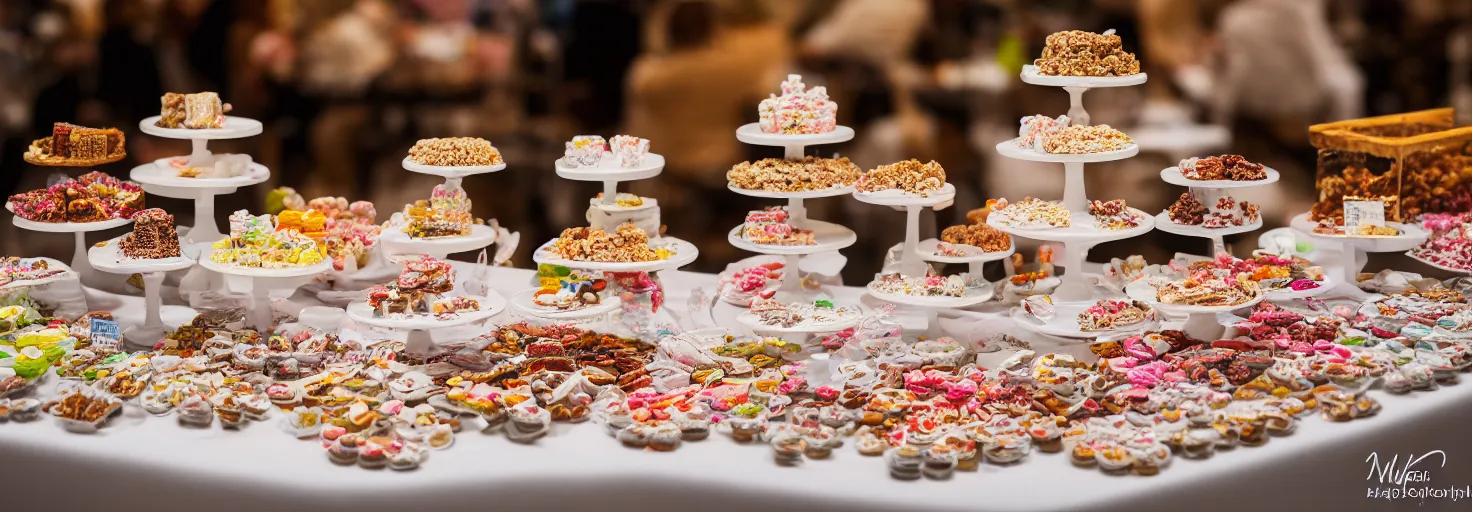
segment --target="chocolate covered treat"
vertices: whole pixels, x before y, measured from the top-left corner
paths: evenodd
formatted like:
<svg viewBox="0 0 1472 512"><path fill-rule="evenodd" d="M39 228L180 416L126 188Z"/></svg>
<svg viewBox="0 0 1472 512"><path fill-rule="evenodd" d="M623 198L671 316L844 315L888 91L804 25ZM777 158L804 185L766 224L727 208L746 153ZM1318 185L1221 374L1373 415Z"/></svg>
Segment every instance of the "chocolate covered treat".
<svg viewBox="0 0 1472 512"><path fill-rule="evenodd" d="M115 162L126 156L124 134L116 128L91 128L59 122L53 125L53 132L50 137L34 140L24 155L25 161L36 165L51 166L92 166Z"/></svg>
<svg viewBox="0 0 1472 512"><path fill-rule="evenodd" d="M123 256L139 259L157 259L177 257L181 255L179 239L175 229L174 217L161 209L155 208L141 211L134 217L133 232L119 240L119 247Z"/></svg>

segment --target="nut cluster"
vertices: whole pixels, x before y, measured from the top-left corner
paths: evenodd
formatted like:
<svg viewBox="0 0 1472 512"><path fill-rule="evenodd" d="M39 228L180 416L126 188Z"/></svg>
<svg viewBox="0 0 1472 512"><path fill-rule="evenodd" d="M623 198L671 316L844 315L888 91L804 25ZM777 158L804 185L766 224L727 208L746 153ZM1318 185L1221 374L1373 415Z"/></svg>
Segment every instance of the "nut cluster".
<svg viewBox="0 0 1472 512"><path fill-rule="evenodd" d="M1101 34L1076 30L1053 33L1047 37L1042 55L1035 63L1040 74L1055 76L1120 76L1139 74L1141 65L1133 53L1125 52L1122 47L1122 39L1111 31Z"/></svg>
<svg viewBox="0 0 1472 512"><path fill-rule="evenodd" d="M504 162L500 153L488 140L472 137L457 137L455 138L442 138L420 139L409 151L410 160L421 165L442 166L476 166L497 165Z"/></svg>
<svg viewBox="0 0 1472 512"><path fill-rule="evenodd" d="M807 156L800 159L767 158L753 162L744 162L736 165L726 174L729 184L739 189L775 192L805 192L850 186L860 178L860 169L847 158L823 158Z"/></svg>
<svg viewBox="0 0 1472 512"><path fill-rule="evenodd" d="M1211 180L1254 181L1266 179L1267 175L1262 165L1246 160L1242 155L1222 155L1199 158L1189 158L1181 161L1178 167L1186 179L1197 180Z"/></svg>
<svg viewBox="0 0 1472 512"><path fill-rule="evenodd" d="M975 246L986 252L996 252L1005 251L1011 247L1010 236L1001 231L983 224L950 226L942 231L941 240L948 243Z"/></svg>
<svg viewBox="0 0 1472 512"><path fill-rule="evenodd" d="M580 227L565 229L551 249L565 259L576 261L607 262L642 262L662 259L659 253L649 247L647 234L630 223L621 224L612 235L600 228Z"/></svg>
<svg viewBox="0 0 1472 512"><path fill-rule="evenodd" d="M1060 154L1083 154L1108 152L1121 150L1133 144L1132 140L1122 132L1107 125L1094 125L1086 126L1072 125L1059 128L1054 134L1043 139L1043 148L1047 153Z"/></svg>
<svg viewBox="0 0 1472 512"><path fill-rule="evenodd" d="M908 193L924 195L942 188L946 182L945 172L941 165L934 161L923 163L916 159L911 159L892 164L879 166L860 177L856 187L861 192L876 192L886 190L900 190Z"/></svg>

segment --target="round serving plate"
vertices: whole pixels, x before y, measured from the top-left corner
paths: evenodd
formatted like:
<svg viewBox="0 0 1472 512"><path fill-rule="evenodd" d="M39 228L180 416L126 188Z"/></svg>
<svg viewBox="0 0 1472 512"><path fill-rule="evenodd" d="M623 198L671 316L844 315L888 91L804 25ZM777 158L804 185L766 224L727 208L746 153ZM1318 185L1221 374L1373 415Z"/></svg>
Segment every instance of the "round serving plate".
<svg viewBox="0 0 1472 512"><path fill-rule="evenodd" d="M282 268L267 268L245 267L229 264L217 263L209 258L214 252L203 253L198 261L200 266L206 269L228 275L256 278L286 278L314 276L332 270L332 261L326 260L309 266Z"/></svg>
<svg viewBox="0 0 1472 512"><path fill-rule="evenodd" d="M1137 155L1139 151L1138 145L1131 144L1123 149L1105 152L1077 154L1060 154L1040 152L1018 146L1015 138L1002 141L996 145L996 149L1002 156L1015 159L1038 162L1053 163L1094 163L1120 160L1129 158Z"/></svg>
<svg viewBox="0 0 1472 512"><path fill-rule="evenodd" d="M412 238L397 227L391 227L383 231L379 238L378 243L382 244L385 254L397 255L412 254L423 254L442 256L478 250L491 245L496 241L497 232L489 226L478 224L473 226L469 235L448 237L426 238Z"/></svg>
<svg viewBox="0 0 1472 512"><path fill-rule="evenodd" d="M534 263L563 266L576 269L611 272L651 272L678 268L692 263L698 256L698 249L691 243L672 237L662 237L651 241L651 249L663 247L671 248L675 251L669 259L644 262L596 262L569 260L563 259L550 249L557 239L550 240L533 252Z"/></svg>
<svg viewBox="0 0 1472 512"><path fill-rule="evenodd" d="M968 307L988 301L993 297L995 290L990 286L968 289L968 291L975 290L974 294L961 297L949 297L939 296L935 297L917 296L882 292L875 290L872 282L865 288L868 294L880 300L896 304L925 308L936 308L947 309Z"/></svg>
<svg viewBox="0 0 1472 512"><path fill-rule="evenodd" d="M403 169L413 172L443 177L448 179L461 178L473 175L500 171L508 168L504 162L499 164L479 166L441 166L421 164L413 161L406 156L402 162Z"/></svg>
<svg viewBox="0 0 1472 512"><path fill-rule="evenodd" d="M751 252L778 255L800 255L844 249L854 244L857 240L857 234L845 226L827 222L812 220L807 220L804 224L805 228L812 230L817 243L813 245L784 245L758 244L747 240L742 237L743 226L737 226L728 233L728 242L734 247Z"/></svg>
<svg viewBox="0 0 1472 512"><path fill-rule="evenodd" d="M1386 226L1401 229L1401 234L1393 236L1357 236L1322 234L1312 231L1318 224L1308 219L1308 213L1303 213L1293 218L1289 225L1294 229L1299 231L1312 238L1350 244L1366 252L1401 252L1408 251L1424 242L1429 235L1425 230L1416 225L1391 222L1386 222Z"/></svg>
<svg viewBox="0 0 1472 512"><path fill-rule="evenodd" d="M566 179L578 181L629 181L646 179L658 176L664 168L665 160L663 156L652 153L646 154L642 165L634 168L623 168L618 166L616 157L610 152L605 152L600 165L596 167L571 167L565 166L562 159L558 159L555 164L557 175Z"/></svg>
<svg viewBox="0 0 1472 512"><path fill-rule="evenodd" d="M1322 280L1318 281L1319 287L1299 291L1295 291L1290 288L1285 288L1280 290L1268 291L1263 291L1263 294L1267 300L1276 301L1284 301L1314 297L1326 294L1333 291L1334 287L1338 284L1329 273L1325 273Z"/></svg>
<svg viewBox="0 0 1472 512"><path fill-rule="evenodd" d="M1196 188L1219 189L1257 187L1274 183L1280 179L1280 173L1272 168L1264 166L1266 177L1260 180L1248 181L1222 180L1196 180L1185 177L1178 167L1172 166L1161 171L1160 175L1163 181L1176 185Z"/></svg>
<svg viewBox="0 0 1472 512"><path fill-rule="evenodd" d="M912 206L929 207L947 205L954 200L956 190L953 184L947 182L939 189L923 195L893 189L874 192L866 192L856 191L852 194L854 198L862 202L876 205L896 207L908 207Z"/></svg>
<svg viewBox="0 0 1472 512"><path fill-rule="evenodd" d="M38 260L44 261L48 264L48 268L61 270L62 272L46 277L38 279L22 280L18 280L10 281L0 285L0 290L8 290L39 286L77 277L77 273L71 269L68 265L58 260L50 258L41 257L39 258L22 258L23 261Z"/></svg>
<svg viewBox="0 0 1472 512"><path fill-rule="evenodd" d="M1168 212L1162 212L1155 217L1155 229L1169 233L1186 236L1212 238L1256 231L1262 227L1262 220L1260 215L1257 221L1239 226L1229 226L1218 228L1208 228L1200 226L1186 225L1176 223L1169 218Z"/></svg>
<svg viewBox="0 0 1472 512"><path fill-rule="evenodd" d="M864 316L855 310L837 321L821 323L804 322L792 327L775 326L762 323L759 317L748 310L736 316L736 321L756 333L765 334L787 335L829 333L840 331L858 325Z"/></svg>
<svg viewBox="0 0 1472 512"><path fill-rule="evenodd" d="M532 299L534 293L539 290L534 288L519 293L513 296L510 302L511 306L519 312L533 317L554 320L575 320L599 316L611 313L618 310L622 307L621 299L617 296L611 296L603 297L598 305L569 310L565 310L536 304Z"/></svg>
<svg viewBox="0 0 1472 512"><path fill-rule="evenodd" d="M1015 251L1015 243L1011 244L1006 251L986 252L978 247L962 244L951 244L952 246L968 253L968 256L943 256L935 254L941 241L932 237L918 243L917 248L923 261L952 264L963 264L989 262L1002 260L1012 255ZM888 252L893 254L903 250L903 243L892 246Z"/></svg>
<svg viewBox="0 0 1472 512"><path fill-rule="evenodd" d="M1154 218L1135 208L1128 209L1141 217L1141 225L1127 230L1103 230L1094 226L1094 218L1086 212L1072 212L1070 226L1050 228L1017 228L1003 226L995 222L996 216L989 217L987 222L989 226L1014 236L1041 241L1070 242L1105 242L1135 237L1145 234L1156 226Z"/></svg>
<svg viewBox="0 0 1472 512"><path fill-rule="evenodd" d="M1177 315L1210 314L1233 311L1254 306L1266 298L1261 294L1250 300L1240 304L1227 306L1203 306L1160 303L1156 298L1156 287L1150 284L1147 279L1139 279L1126 286L1125 293L1131 298L1151 305L1161 312L1166 314Z"/></svg>
<svg viewBox="0 0 1472 512"><path fill-rule="evenodd" d="M1054 303L1055 315L1049 321L1044 322L1026 313L1022 307L1013 307L1010 313L1012 320L1021 328L1041 334L1066 338L1094 338L1137 333L1154 327L1158 322L1148 317L1140 322L1107 330L1087 331L1082 330L1078 321L1078 316L1097 302L1095 301Z"/></svg>
<svg viewBox="0 0 1472 512"><path fill-rule="evenodd" d="M100 231L120 227L132 223L132 219L117 218L104 221L79 223L75 222L37 222L12 215L12 224L17 227L31 231L61 233L74 233ZM4 207L14 215L13 204L7 202Z"/></svg>
<svg viewBox="0 0 1472 512"><path fill-rule="evenodd" d="M821 134L789 134L767 133L762 131L758 123L751 123L740 126L736 131L737 139L744 143L756 145L786 147L791 147L839 143L848 141L854 138L855 132L852 128L845 126L836 126L833 131Z"/></svg>
<svg viewBox="0 0 1472 512"><path fill-rule="evenodd" d="M478 311L459 312L453 317L441 319L431 315L417 315L405 318L399 318L392 316L378 317L366 301L354 302L348 305L346 309L348 317L357 322L369 326L397 330L430 330L458 326L487 320L506 308L506 300L498 294L493 293L487 296L465 296L477 301L480 307Z"/></svg>
<svg viewBox="0 0 1472 512"><path fill-rule="evenodd" d="M91 247L88 251L88 260L93 267L102 271L115 274L122 274L164 272L182 270L193 267L195 263L193 259L183 256L155 259L137 259L125 256L121 253L120 242L123 238L130 235L124 235Z"/></svg>
<svg viewBox="0 0 1472 512"><path fill-rule="evenodd" d="M1122 87L1140 85L1147 81L1148 75L1142 72L1134 75L1097 77L1091 76L1057 76L1040 74L1036 65L1025 65L1020 73L1020 77L1024 83L1045 86L1093 88Z"/></svg>
<svg viewBox="0 0 1472 512"><path fill-rule="evenodd" d="M272 174L264 165L254 162L250 164L246 173L239 176L227 178L188 178L178 176L176 169L170 165L169 161L178 158L188 159L188 156L163 158L149 164L143 164L134 168L130 173L130 179L144 185L173 188L235 188L253 185L267 181Z"/></svg>
<svg viewBox="0 0 1472 512"><path fill-rule="evenodd" d="M779 199L809 199L842 196L852 194L856 188L852 185L841 187L831 187L826 189L795 192L781 192L762 190L744 189L728 184L728 189L733 192L752 197Z"/></svg>
<svg viewBox="0 0 1472 512"><path fill-rule="evenodd" d="M260 121L242 117L226 116L222 128L202 129L172 128L161 128L154 125L162 116L151 116L140 121L139 126L143 133L160 137L176 139L207 140L232 139L248 137L258 135L263 132L263 125Z"/></svg>

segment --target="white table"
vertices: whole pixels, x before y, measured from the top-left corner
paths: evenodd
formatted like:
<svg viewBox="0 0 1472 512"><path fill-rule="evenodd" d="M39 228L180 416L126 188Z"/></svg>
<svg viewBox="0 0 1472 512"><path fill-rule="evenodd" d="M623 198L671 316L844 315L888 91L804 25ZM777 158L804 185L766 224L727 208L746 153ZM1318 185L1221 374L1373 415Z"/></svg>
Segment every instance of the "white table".
<svg viewBox="0 0 1472 512"><path fill-rule="evenodd" d="M1156 477L1117 477L1071 466L1065 454L1033 454L1012 467L984 465L975 473L957 472L950 481L893 481L881 459L863 457L847 444L826 461L806 460L794 468L776 466L767 445L739 445L720 433L665 454L625 448L594 424L556 424L551 434L532 445L511 444L502 434L480 435L479 420L468 421L451 449L435 452L417 471L399 472L334 466L314 440L297 440L277 429L278 416L236 431L183 429L171 417L155 418L137 411L116 419L95 436L64 433L49 417L29 424L0 423L0 482L10 491L0 500L6 510L91 509L169 510L199 507L214 511L258 510L366 511L420 509L449 510L659 510L691 507L703 511L804 510L954 510L958 511L1254 509L1286 510L1467 510L1468 502L1367 500L1370 452L1385 458L1440 449L1449 454L1446 468L1435 467L1434 458L1417 469L1431 469L1431 486L1472 485L1472 446L1461 433L1472 420L1472 383L1400 397L1372 391L1385 407L1380 416L1339 425L1307 418L1294 435L1272 439L1265 446L1220 452L1202 462L1177 457ZM713 290L714 276L670 271L665 277L668 307L683 310L690 290L699 285ZM494 268L492 286L503 294L525 286L531 271ZM1040 352L1088 353L1078 342L1045 339L1018 330ZM125 322L140 321L142 300L128 297L118 315ZM1008 329L999 311L967 314L986 319L988 328ZM983 361L994 365L997 354L987 354ZM862 293L859 288L846 288L843 295Z"/></svg>

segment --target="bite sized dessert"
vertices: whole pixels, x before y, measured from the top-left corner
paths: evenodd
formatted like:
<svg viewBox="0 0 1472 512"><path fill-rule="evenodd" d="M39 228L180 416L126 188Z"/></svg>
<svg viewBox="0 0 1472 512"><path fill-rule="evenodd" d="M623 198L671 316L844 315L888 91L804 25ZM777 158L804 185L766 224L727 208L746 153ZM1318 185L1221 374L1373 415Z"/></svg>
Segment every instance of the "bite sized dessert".
<svg viewBox="0 0 1472 512"><path fill-rule="evenodd" d="M126 156L124 133L115 128L90 128L62 122L54 123L51 137L34 140L24 155L24 160L29 163L46 166L93 166L119 161Z"/></svg>
<svg viewBox="0 0 1472 512"><path fill-rule="evenodd" d="M887 190L898 190L911 194L925 196L932 192L940 190L946 183L945 170L935 161L923 163L916 159L910 159L892 164L880 166L860 176L855 186L858 191L871 193Z"/></svg>
<svg viewBox="0 0 1472 512"><path fill-rule="evenodd" d="M630 224L621 224L613 234L598 228L581 227L565 229L550 249L564 259L575 261L606 262L643 262L667 259L671 254L667 248L654 249L650 248L648 234Z"/></svg>
<svg viewBox="0 0 1472 512"><path fill-rule="evenodd" d="M786 207L769 207L763 210L749 212L743 225L742 238L756 244L792 246L790 245L813 245L817 244L812 230L802 229L797 228L789 223L789 213Z"/></svg>
<svg viewBox="0 0 1472 512"><path fill-rule="evenodd" d="M811 156L805 156L799 159L770 158L738 164L726 173L729 185L743 190L759 190L773 192L804 192L846 187L858 181L863 172L847 158L823 158Z"/></svg>
<svg viewBox="0 0 1472 512"><path fill-rule="evenodd" d="M1010 236L1001 231L981 223L951 226L942 231L940 240L946 243L968 245L980 248L985 252L999 252L1008 250L1011 246Z"/></svg>
<svg viewBox="0 0 1472 512"><path fill-rule="evenodd" d="M409 160L420 165L453 167L466 166L490 166L504 163L502 156L497 148L488 141L477 137L455 137L451 138L434 138L418 140L409 150Z"/></svg>
<svg viewBox="0 0 1472 512"><path fill-rule="evenodd" d="M1181 194L1180 198L1167 209L1167 214L1172 222L1185 225L1201 225L1211 211L1197 199L1194 194L1188 191Z"/></svg>
<svg viewBox="0 0 1472 512"><path fill-rule="evenodd" d="M1094 218L1096 228L1106 230L1123 230L1132 229L1140 226L1143 216L1129 209L1124 200L1117 200L1103 201L1095 200L1090 203L1089 212Z"/></svg>
<svg viewBox="0 0 1472 512"><path fill-rule="evenodd" d="M1078 315L1078 322L1083 332L1110 330L1138 323L1147 319L1151 311L1149 306L1138 301L1129 301L1106 299L1102 299Z"/></svg>
<svg viewBox="0 0 1472 512"><path fill-rule="evenodd" d="M41 279L65 272L64 268L52 268L47 260L39 258L4 257L0 262L0 283L7 284L14 281L33 280Z"/></svg>
<svg viewBox="0 0 1472 512"><path fill-rule="evenodd" d="M440 305L431 306L435 297L454 290L454 269L449 263L425 255L421 259L404 262L400 276L393 282L386 285L376 286L368 290L368 303L376 316L403 315L407 316L437 313Z"/></svg>
<svg viewBox="0 0 1472 512"><path fill-rule="evenodd" d="M132 218L137 212L145 207L144 192L137 183L119 180L101 172L94 171L46 188L13 195L8 199L7 206L20 218L37 222L98 222L122 218Z"/></svg>
<svg viewBox="0 0 1472 512"><path fill-rule="evenodd" d="M610 150L621 168L636 168L643 165L644 160L650 150L650 140L628 135L616 135L610 141Z"/></svg>
<svg viewBox="0 0 1472 512"><path fill-rule="evenodd" d="M1027 229L1035 229L1065 227L1069 227L1071 223L1071 213L1058 202L1028 197L1016 203L1010 203L1004 198L996 200L988 200L988 204L991 209L988 222L993 222L1000 226Z"/></svg>
<svg viewBox="0 0 1472 512"><path fill-rule="evenodd" d="M1205 272L1193 272L1188 278L1174 281L1167 281L1156 284L1157 298L1160 303L1201 306L1232 306L1242 304L1257 298L1260 294L1260 287L1249 275L1239 273L1224 277Z"/></svg>
<svg viewBox="0 0 1472 512"><path fill-rule="evenodd" d="M617 168L630 169L642 166L650 148L650 140L628 135L616 135L606 142L603 137L595 135L580 135L565 144L564 156L560 161L563 166L573 168L613 167L613 163L617 163Z"/></svg>
<svg viewBox="0 0 1472 512"><path fill-rule="evenodd" d="M1219 180L1238 181L1256 181L1266 179L1267 174L1262 165L1248 161L1242 155L1222 155L1199 158L1189 158L1181 160L1177 167L1184 177L1193 180L1215 181Z"/></svg>
<svg viewBox="0 0 1472 512"><path fill-rule="evenodd" d="M206 129L223 128L225 121L225 114L232 110L232 105L222 102L218 94L214 92L206 92L183 94L170 92L161 97L162 106L160 119L154 123L156 127L167 128Z"/></svg>
<svg viewBox="0 0 1472 512"><path fill-rule="evenodd" d="M209 259L214 262L252 268L286 268L310 266L324 261L325 252L320 245L297 229L277 230L277 219L270 215L252 216L245 210L240 210L229 216L230 232L228 236L215 243Z"/></svg>
<svg viewBox="0 0 1472 512"><path fill-rule="evenodd" d="M608 145L603 137L596 135L580 135L565 143L565 152L562 161L563 165L569 167L596 167L600 165L604 156L608 151Z"/></svg>
<svg viewBox="0 0 1472 512"><path fill-rule="evenodd" d="M774 94L759 103L759 126L762 132L778 134L823 134L836 130L836 120L837 104L828 98L826 87L819 86L809 89L802 81L801 75L791 74L781 84L781 95Z"/></svg>
<svg viewBox="0 0 1472 512"><path fill-rule="evenodd" d="M141 211L134 218L133 231L119 240L119 249L123 256L138 259L157 259L178 257L182 255L173 217L161 209L154 208Z"/></svg>
<svg viewBox="0 0 1472 512"><path fill-rule="evenodd" d="M1422 224L1433 234L1430 238L1410 251L1410 255L1435 265L1462 270L1472 270L1472 235L1472 223L1468 223L1466 214L1459 215L1429 214L1422 217Z"/></svg>
<svg viewBox="0 0 1472 512"><path fill-rule="evenodd" d="M457 296L435 302L432 307L432 312L435 317L440 319L453 318L457 313L479 311L481 307L478 301L464 296Z"/></svg>
<svg viewBox="0 0 1472 512"><path fill-rule="evenodd" d="M1070 125L1071 120L1066 114L1054 118L1043 115L1033 115L1020 118L1018 136L1015 142L1019 147L1045 153L1044 142L1057 134L1062 128Z"/></svg>
<svg viewBox="0 0 1472 512"><path fill-rule="evenodd" d="M1134 54L1123 50L1121 38L1111 29L1101 34L1076 30L1058 32L1048 35L1041 57L1034 61L1039 74L1054 76L1093 76L1098 77L1134 75L1140 73L1140 64Z"/></svg>
<svg viewBox="0 0 1472 512"><path fill-rule="evenodd" d="M775 295L785 264L780 261L776 261L768 263L740 269L729 275L723 275L717 292L721 300L729 304L745 307L750 305L754 298L770 298Z"/></svg>
<svg viewBox="0 0 1472 512"><path fill-rule="evenodd" d="M1225 253L1219 254L1214 260L1192 263L1187 269L1191 271L1215 269L1245 274L1258 283L1263 291L1289 289L1297 291L1315 288L1325 279L1323 269L1302 258L1294 257L1284 257L1258 250L1250 259L1237 259Z"/></svg>
<svg viewBox="0 0 1472 512"><path fill-rule="evenodd" d="M567 311L580 309L600 304L602 300L601 294L607 289L608 283L605 279L595 277L563 266L539 265L537 276L540 288L532 295L532 302L539 306Z"/></svg>
<svg viewBox="0 0 1472 512"><path fill-rule="evenodd" d="M464 190L454 185L441 184L434 187L429 201L421 200L405 206L403 213L408 223L400 229L412 238L435 238L471 235L472 227L481 222L471 214L472 204Z"/></svg>
<svg viewBox="0 0 1472 512"><path fill-rule="evenodd" d="M353 260L358 268L362 268L368 263L369 249L374 246L381 233L383 226L377 223L377 212L373 203L366 201L357 201L350 203L343 197L320 197L309 202L307 209L323 213L325 221L325 235L318 241L324 246L336 270L344 270L349 259Z"/></svg>

